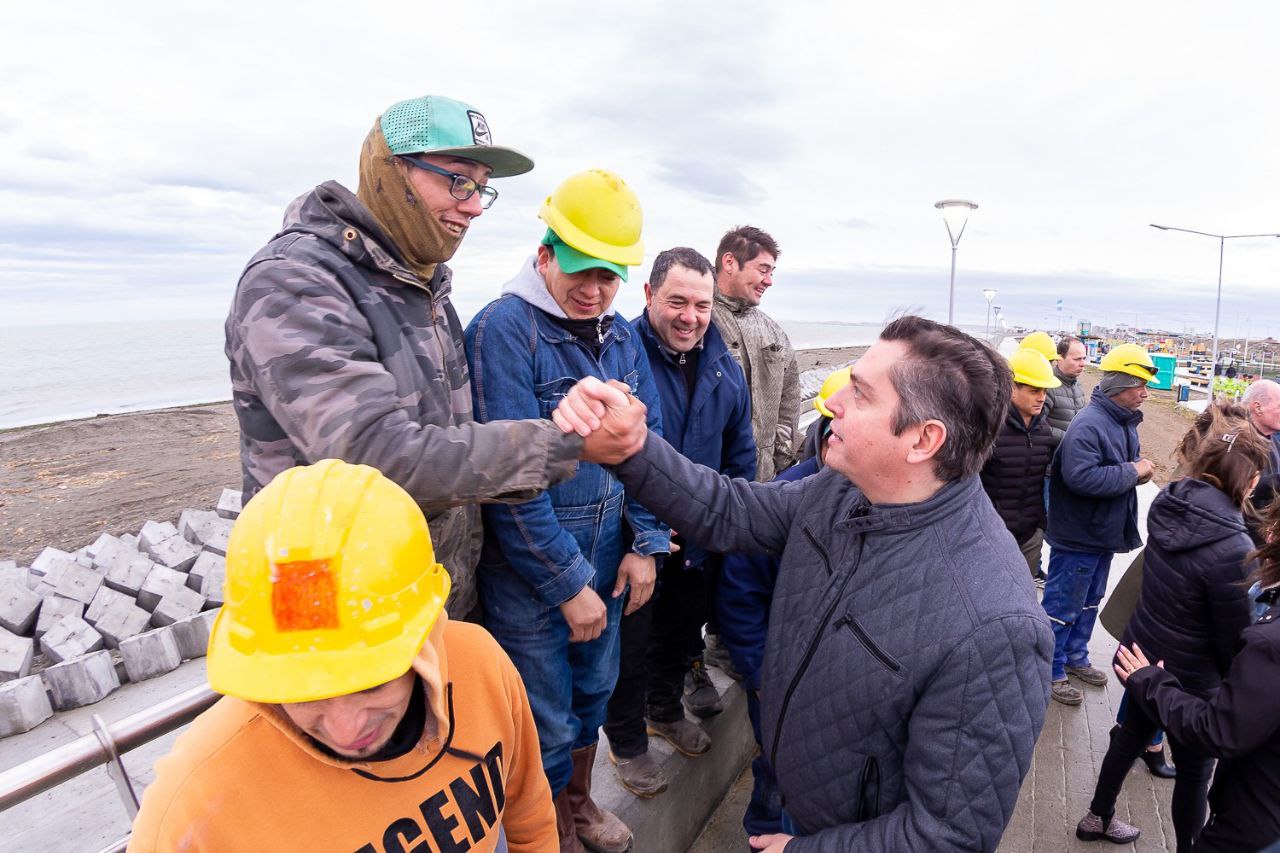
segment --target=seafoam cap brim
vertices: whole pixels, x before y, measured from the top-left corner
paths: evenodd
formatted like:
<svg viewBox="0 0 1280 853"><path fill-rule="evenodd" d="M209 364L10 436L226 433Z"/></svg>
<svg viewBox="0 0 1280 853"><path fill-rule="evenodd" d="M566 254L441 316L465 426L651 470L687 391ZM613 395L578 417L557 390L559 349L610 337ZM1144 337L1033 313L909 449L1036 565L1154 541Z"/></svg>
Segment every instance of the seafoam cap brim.
<svg viewBox="0 0 1280 853"><path fill-rule="evenodd" d="M528 173L534 166L532 159L513 148L493 145L490 126L482 113L465 103L437 95L430 95L398 102L386 110L380 118L381 130L391 153L396 155L422 153L466 158L490 166L492 179Z"/></svg>

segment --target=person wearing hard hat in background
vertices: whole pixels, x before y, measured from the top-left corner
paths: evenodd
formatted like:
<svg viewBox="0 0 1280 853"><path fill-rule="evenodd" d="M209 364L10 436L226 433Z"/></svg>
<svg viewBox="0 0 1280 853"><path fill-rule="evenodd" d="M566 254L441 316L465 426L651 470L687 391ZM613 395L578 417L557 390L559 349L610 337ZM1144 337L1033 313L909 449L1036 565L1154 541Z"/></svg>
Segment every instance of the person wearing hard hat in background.
<svg viewBox="0 0 1280 853"><path fill-rule="evenodd" d="M1081 690L1068 682L1068 674L1092 686L1105 687L1107 675L1090 664L1087 647L1097 616L1098 605L1105 592L1110 564L1115 553L1131 551L1142 544L1137 523L1137 485L1149 481L1155 471L1152 461L1141 457L1137 427L1142 420L1141 406L1148 396L1147 385L1159 372L1149 354L1137 344L1122 344L1111 349L1101 361L1102 376L1085 409L1072 420L1050 465L1050 495L1046 535L1050 548L1049 570L1042 604L1052 623L1055 641L1051 694L1056 701L1077 706L1084 699Z"/></svg>
<svg viewBox="0 0 1280 853"><path fill-rule="evenodd" d="M434 94L393 104L373 123L360 154L357 193L330 180L294 200L286 212L282 231L251 259L239 281L225 329L236 415L239 421L245 497L250 497L284 469L329 457L373 466L406 489L429 515L434 541L453 578L450 614L466 618L477 605L473 573L480 547L479 501L522 500L573 474L584 442L539 418L477 426L473 421L469 371L463 352L462 327L449 298L454 284L448 262L474 223L498 197L489 180L528 173L534 162L517 150L495 145L486 117L468 104Z"/></svg>
<svg viewBox="0 0 1280 853"><path fill-rule="evenodd" d="M641 608L652 594L656 580L655 557L669 551L669 530L647 510L627 498L620 483L602 466L583 463L573 478L525 504L484 506L485 536L478 576L484 623L510 655L524 679L539 732L543 763L555 800L563 850L624 851L632 845L632 833L616 816L598 807L591 797L591 774L607 702L615 686L619 664L619 625L628 584L627 612ZM637 196L616 173L593 168L565 179L545 201L538 216L548 225L536 252L502 288L502 296L480 311L466 329L466 349L472 369L476 417L482 422L549 417L581 376L622 383L647 406L647 427L661 431L661 405L642 342L633 326L613 312L612 303L630 268L642 262L642 215Z"/></svg>
<svg viewBox="0 0 1280 853"><path fill-rule="evenodd" d="M1059 358L1054 341L1048 333L1041 331L1033 331L1024 337L1019 344L1020 349L1027 348L1037 351L1052 363L1056 362Z"/></svg>
<svg viewBox="0 0 1280 853"><path fill-rule="evenodd" d="M707 575L720 556L683 541L660 563L657 592L647 605L622 618L619 677L608 706L604 727L611 759L625 788L640 797L652 797L667 788L667 777L648 749L648 734L660 735L686 756L706 753L713 744L703 728L686 718L685 706L697 717L709 717L722 711L719 693L704 669L702 628L713 605ZM757 454L752 433L750 392L744 377L711 319L714 294L713 266L693 248L678 247L658 253L644 287L646 310L632 322L645 349L661 399L664 435L681 454L731 477L754 479Z"/></svg>
<svg viewBox="0 0 1280 853"><path fill-rule="evenodd" d="M208 654L208 684L225 697L196 719L157 767L134 823L128 851L252 851L433 849L540 853L555 847L556 831L551 796L538 756L537 734L520 677L497 643L480 626L451 621L444 610L451 577L437 561L426 520L410 494L372 468L325 460L283 472L248 503L231 531L226 560L226 601L211 631Z"/></svg>
<svg viewBox="0 0 1280 853"><path fill-rule="evenodd" d="M741 822L747 837L783 832L781 796L776 775L763 746L760 717L761 674L771 606L781 560L775 555L744 553L725 554L716 606L722 640L735 668L742 674L747 697L749 718L759 752L751 763L753 789ZM834 416L826 402L851 381L850 367L844 366L835 370L824 380L813 403L819 415L807 433L801 461L778 474L773 482L789 482L803 479L822 470Z"/></svg>
<svg viewBox="0 0 1280 853"><path fill-rule="evenodd" d="M997 436L992 454L981 471L983 487L1026 559L1031 575L1037 586L1043 588L1046 577L1040 567L1046 514L1043 496L1043 485L1053 450L1052 436L1042 411L1048 390L1059 385L1049 361L1036 349L1022 346L1007 359L1014 378L1008 414Z"/></svg>

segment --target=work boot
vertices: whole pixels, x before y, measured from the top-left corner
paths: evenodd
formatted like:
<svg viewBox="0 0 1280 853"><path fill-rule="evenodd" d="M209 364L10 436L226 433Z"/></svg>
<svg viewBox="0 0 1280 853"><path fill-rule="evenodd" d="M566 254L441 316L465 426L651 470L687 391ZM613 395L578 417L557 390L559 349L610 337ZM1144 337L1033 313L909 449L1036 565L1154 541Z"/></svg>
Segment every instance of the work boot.
<svg viewBox="0 0 1280 853"><path fill-rule="evenodd" d="M660 765L647 751L631 758L620 758L610 749L608 755L609 759L615 765L620 781L627 790L639 797L649 799L666 790L668 786L668 781Z"/></svg>
<svg viewBox="0 0 1280 853"><path fill-rule="evenodd" d="M1166 761L1163 746L1154 750L1149 749L1144 751L1142 759L1151 774L1159 778L1171 779L1176 777L1176 769Z"/></svg>
<svg viewBox="0 0 1280 853"><path fill-rule="evenodd" d="M1107 819L1102 818L1089 811L1086 815L1078 824L1076 830L1077 838L1087 841L1092 841L1104 839L1117 844L1127 844L1135 841L1141 836L1141 831L1135 827L1128 824L1114 815Z"/></svg>
<svg viewBox="0 0 1280 853"><path fill-rule="evenodd" d="M1083 694L1081 690L1073 686L1065 678L1053 681L1051 687L1051 697L1055 700L1063 704L1077 706L1081 704L1083 700Z"/></svg>
<svg viewBox="0 0 1280 853"><path fill-rule="evenodd" d="M633 846L633 835L630 829L617 817L594 802L591 796L592 774L598 743L573 751L572 756L573 766L571 779L565 792L568 796L577 837L583 847L595 853L627 853Z"/></svg>
<svg viewBox="0 0 1280 853"><path fill-rule="evenodd" d="M572 808L569 798L569 792L565 790L555 797L553 803L555 810L560 853L585 853L584 848L578 838L574 824Z"/></svg>
<svg viewBox="0 0 1280 853"><path fill-rule="evenodd" d="M703 661L708 666L714 666L736 681L742 681L743 677L733 666L730 654L719 639L718 634L707 633L705 637Z"/></svg>
<svg viewBox="0 0 1280 853"><path fill-rule="evenodd" d="M1088 665L1080 666L1066 665L1065 668L1067 675L1072 676L1092 686L1105 686L1107 682L1107 677L1105 673L1098 669Z"/></svg>
<svg viewBox="0 0 1280 853"><path fill-rule="evenodd" d="M646 721L648 734L664 738L678 751L687 756L694 757L708 752L711 747L711 739L701 727L682 716L679 720L672 722L661 722L650 719Z"/></svg>
<svg viewBox="0 0 1280 853"><path fill-rule="evenodd" d="M690 712L699 717L706 718L721 713L723 709L718 692L706 671L702 660L694 660L690 670L685 676L684 685L684 701Z"/></svg>

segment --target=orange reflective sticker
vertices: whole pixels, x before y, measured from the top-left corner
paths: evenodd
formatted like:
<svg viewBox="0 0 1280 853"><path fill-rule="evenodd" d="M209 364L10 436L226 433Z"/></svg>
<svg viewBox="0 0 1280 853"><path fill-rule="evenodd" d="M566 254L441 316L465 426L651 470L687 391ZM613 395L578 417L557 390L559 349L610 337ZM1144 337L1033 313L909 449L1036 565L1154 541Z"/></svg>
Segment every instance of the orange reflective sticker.
<svg viewBox="0 0 1280 853"><path fill-rule="evenodd" d="M277 630L281 632L338 628L335 584L328 560L310 560L272 564L272 612Z"/></svg>

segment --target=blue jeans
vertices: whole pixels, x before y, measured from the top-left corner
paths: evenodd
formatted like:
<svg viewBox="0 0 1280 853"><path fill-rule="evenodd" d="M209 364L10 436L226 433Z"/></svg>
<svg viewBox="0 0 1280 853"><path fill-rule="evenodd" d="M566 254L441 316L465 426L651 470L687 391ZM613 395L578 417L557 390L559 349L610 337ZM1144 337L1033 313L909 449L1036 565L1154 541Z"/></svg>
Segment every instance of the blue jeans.
<svg viewBox="0 0 1280 853"><path fill-rule="evenodd" d="M619 672L619 629L625 597L611 597L620 555L597 561L597 570L591 585L607 607L607 627L598 639L583 643L569 643L569 629L558 606L548 606L539 599L533 589L506 566L481 565L476 576L485 611L484 624L513 661L525 685L538 734L543 767L554 797L567 787L572 773L572 752L596 743Z"/></svg>
<svg viewBox="0 0 1280 853"><path fill-rule="evenodd" d="M761 732L759 701L755 691L747 690L748 713L757 745L761 747L761 753L752 762L753 787L751 796L743 818L743 826L748 836L769 834L783 832L783 814L781 804L781 795L775 773L763 751Z"/></svg>
<svg viewBox="0 0 1280 853"><path fill-rule="evenodd" d="M1054 639L1054 654L1052 664L1052 679L1058 681L1066 678L1065 666L1089 666L1088 645L1097 616L1099 603L1105 592L1112 553L1097 554L1067 550L1051 544L1048 575L1042 605L1051 622Z"/></svg>

